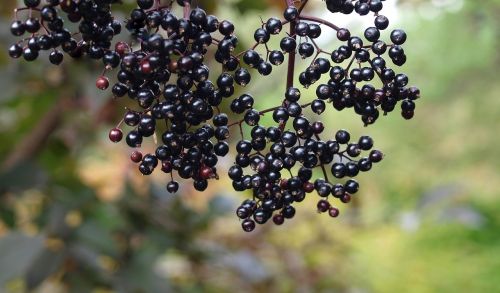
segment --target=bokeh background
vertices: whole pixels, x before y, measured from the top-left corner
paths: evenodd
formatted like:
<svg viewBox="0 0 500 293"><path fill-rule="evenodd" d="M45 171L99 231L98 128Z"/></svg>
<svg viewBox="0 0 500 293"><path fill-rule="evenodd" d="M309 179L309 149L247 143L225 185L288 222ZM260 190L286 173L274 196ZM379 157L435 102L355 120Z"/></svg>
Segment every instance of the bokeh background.
<svg viewBox="0 0 500 293"><path fill-rule="evenodd" d="M31 64L9 60L6 53L0 56L0 292L402 292L500 292L500 134L500 81L498 76L500 65L500 0L401 0L386 1L384 13L391 18L391 28L404 27L410 36L405 47L409 61L402 69L422 91L414 120L405 121L396 112L365 129L359 118L348 111L339 113L331 109L321 119L332 129L347 128L355 135L370 134L387 156L373 171L360 177L361 191L350 204L340 206L341 216L336 219L315 213L315 198L299 204L297 217L280 227L268 224L249 234L242 231L233 209L249 194L233 193L227 178L212 183L206 192L196 193L185 183L177 195L166 194L164 176L143 178L128 158L130 149L107 141L107 132L120 118L127 101L112 101L108 93L98 92L92 85L102 65L86 62L66 62L60 67L51 66L45 59ZM281 1L241 0L200 1L200 6L235 22L242 46L252 44L253 28L264 18L281 13ZM257 97L257 107L265 108L281 98L283 69L269 78L261 79L245 89ZM0 42L4 52L13 39L8 32L15 0L3 0L0 9ZM339 26L351 26L359 34L366 22L358 17L329 17L319 0L311 0L310 13L324 14ZM333 39L326 32L320 42L326 49ZM227 169L232 160L229 156L223 164ZM309 90L303 96L315 94Z"/></svg>

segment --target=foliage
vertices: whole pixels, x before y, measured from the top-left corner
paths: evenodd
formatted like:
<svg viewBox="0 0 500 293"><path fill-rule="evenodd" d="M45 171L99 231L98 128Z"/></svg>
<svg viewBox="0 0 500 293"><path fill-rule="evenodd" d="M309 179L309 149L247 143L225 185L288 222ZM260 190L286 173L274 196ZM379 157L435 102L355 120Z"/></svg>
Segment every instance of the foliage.
<svg viewBox="0 0 500 293"><path fill-rule="evenodd" d="M405 21L414 27L409 32L409 59L416 60L407 68L425 94L417 117L409 124L394 118L381 119L379 125L369 130L388 155L382 170L362 179L365 190L353 204L340 210L345 215L337 221L303 212L283 227L269 227L248 235L242 233L231 211L240 199L227 188L229 182L222 180L202 195L187 188L175 199L164 192L161 181L138 179L135 169L121 160L127 151L106 142L106 125L120 115L102 94L82 85L92 84L97 66L80 64L74 69L64 68L60 71L46 65L13 64L1 57L0 158L3 166L0 183L0 291L23 292L33 288L38 292L214 292L248 291L281 292L309 291L438 292L500 292L496 277L500 271L500 204L496 196L500 187L500 155L495 151L500 139L493 131L498 119L500 85L495 74L500 62L498 58L500 5L498 1L466 1L459 12L435 7L425 1L407 9L408 1L400 1ZM217 9L238 22L259 22L258 16L270 13L263 11L247 11L243 3L260 1L239 1L242 14L228 4L236 1L221 1ZM365 132L358 119L335 113L328 122ZM282 89L270 90L271 84L263 83L261 94L271 98ZM1 10L3 23L9 23L10 12ZM39 141L33 133L47 132L46 140ZM430 19L425 6L440 12ZM6 32L1 32L5 43L10 43ZM303 204L312 206L315 202L306 200Z"/></svg>

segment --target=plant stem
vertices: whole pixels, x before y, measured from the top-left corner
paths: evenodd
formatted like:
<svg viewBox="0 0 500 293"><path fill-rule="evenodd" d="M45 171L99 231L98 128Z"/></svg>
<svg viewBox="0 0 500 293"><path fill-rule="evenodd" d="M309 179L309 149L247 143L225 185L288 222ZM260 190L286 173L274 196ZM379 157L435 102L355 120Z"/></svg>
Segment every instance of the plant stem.
<svg viewBox="0 0 500 293"><path fill-rule="evenodd" d="M308 0L304 0L304 1L298 11L299 12L299 16L300 15L302 11L305 7L308 2Z"/></svg>
<svg viewBox="0 0 500 293"><path fill-rule="evenodd" d="M334 24L327 21L323 19L312 16L304 16L300 15L299 18L299 19L313 22L319 23L327 26L337 31L340 29L339 27Z"/></svg>
<svg viewBox="0 0 500 293"><path fill-rule="evenodd" d="M291 52L290 51L289 55L287 73L287 80L286 89L293 87L295 70L295 64L296 54L295 50ZM290 36L294 38L295 39L296 38L295 33L295 29L296 23L297 22L294 21L290 22ZM290 6L294 6L294 1L292 0L287 0L287 4Z"/></svg>
<svg viewBox="0 0 500 293"><path fill-rule="evenodd" d="M183 12L184 19L189 19L189 17L191 12L191 8L190 1L184 1L184 5Z"/></svg>
<svg viewBox="0 0 500 293"><path fill-rule="evenodd" d="M320 166L321 168L326 181L329 182L329 180L326 169L325 170L324 164L321 163ZM315 136L317 140L321 140L319 135L317 134L315 134Z"/></svg>
<svg viewBox="0 0 500 293"><path fill-rule="evenodd" d="M265 114L273 111L283 106L276 106L274 107L263 110L259 112L260 115L264 115ZM228 127L233 127L233 126L242 124L244 121L244 119L241 120L229 123L227 126ZM308 103L300 105L302 107L300 108L305 108L311 105L313 103L311 102Z"/></svg>

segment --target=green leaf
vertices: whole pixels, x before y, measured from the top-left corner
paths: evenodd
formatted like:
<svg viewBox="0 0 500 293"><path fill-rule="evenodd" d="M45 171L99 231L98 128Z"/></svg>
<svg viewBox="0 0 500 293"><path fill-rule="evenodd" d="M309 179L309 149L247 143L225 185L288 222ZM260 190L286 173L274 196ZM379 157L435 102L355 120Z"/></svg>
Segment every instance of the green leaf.
<svg viewBox="0 0 500 293"><path fill-rule="evenodd" d="M46 279L51 275L57 271L61 265L65 257L65 251L63 250L55 252L45 249L38 255L29 268L25 276L26 285L28 289L33 289L37 287Z"/></svg>
<svg viewBox="0 0 500 293"><path fill-rule="evenodd" d="M28 161L19 164L3 173L0 173L0 191L4 190L17 191L24 190L35 187L39 187L43 185L47 180L45 172L37 165L33 161Z"/></svg>
<svg viewBox="0 0 500 293"><path fill-rule="evenodd" d="M26 273L39 254L44 250L44 236L40 235L35 237L31 237L20 233L21 232L12 232L0 239L0 288L3 288L8 281L22 276Z"/></svg>
<svg viewBox="0 0 500 293"><path fill-rule="evenodd" d="M172 292L172 288L168 280L157 275L153 268L159 256L157 253L151 250L142 250L137 252L126 266L118 272L115 281L114 288L119 292Z"/></svg>
<svg viewBox="0 0 500 293"><path fill-rule="evenodd" d="M16 225L16 219L14 210L11 209L7 207L0 203L0 220L9 227L12 228Z"/></svg>
<svg viewBox="0 0 500 293"><path fill-rule="evenodd" d="M104 229L100 224L93 220L89 220L83 224L77 231L78 242L89 247L98 251L103 254L114 256L117 254L117 249L115 241L112 236L111 231Z"/></svg>

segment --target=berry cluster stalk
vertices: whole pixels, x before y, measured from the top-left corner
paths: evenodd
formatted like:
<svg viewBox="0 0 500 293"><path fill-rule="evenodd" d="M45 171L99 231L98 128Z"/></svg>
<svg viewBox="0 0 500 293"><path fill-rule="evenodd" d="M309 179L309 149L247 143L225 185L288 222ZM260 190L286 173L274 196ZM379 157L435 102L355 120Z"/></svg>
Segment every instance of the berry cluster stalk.
<svg viewBox="0 0 500 293"><path fill-rule="evenodd" d="M190 1L186 1L186 0L184 2L183 13L183 15L184 19L188 20L191 12L191 6Z"/></svg>
<svg viewBox="0 0 500 293"><path fill-rule="evenodd" d="M295 68L295 64L296 52L294 51L289 54L287 73L287 80L286 89L293 87L294 82ZM295 32L295 28L296 22L291 20L290 25L290 36L292 36L292 38L296 39ZM294 1L292 0L286 0L287 4L288 7L293 6L294 6ZM302 5L303 8L307 1ZM299 12L300 14L300 9Z"/></svg>

